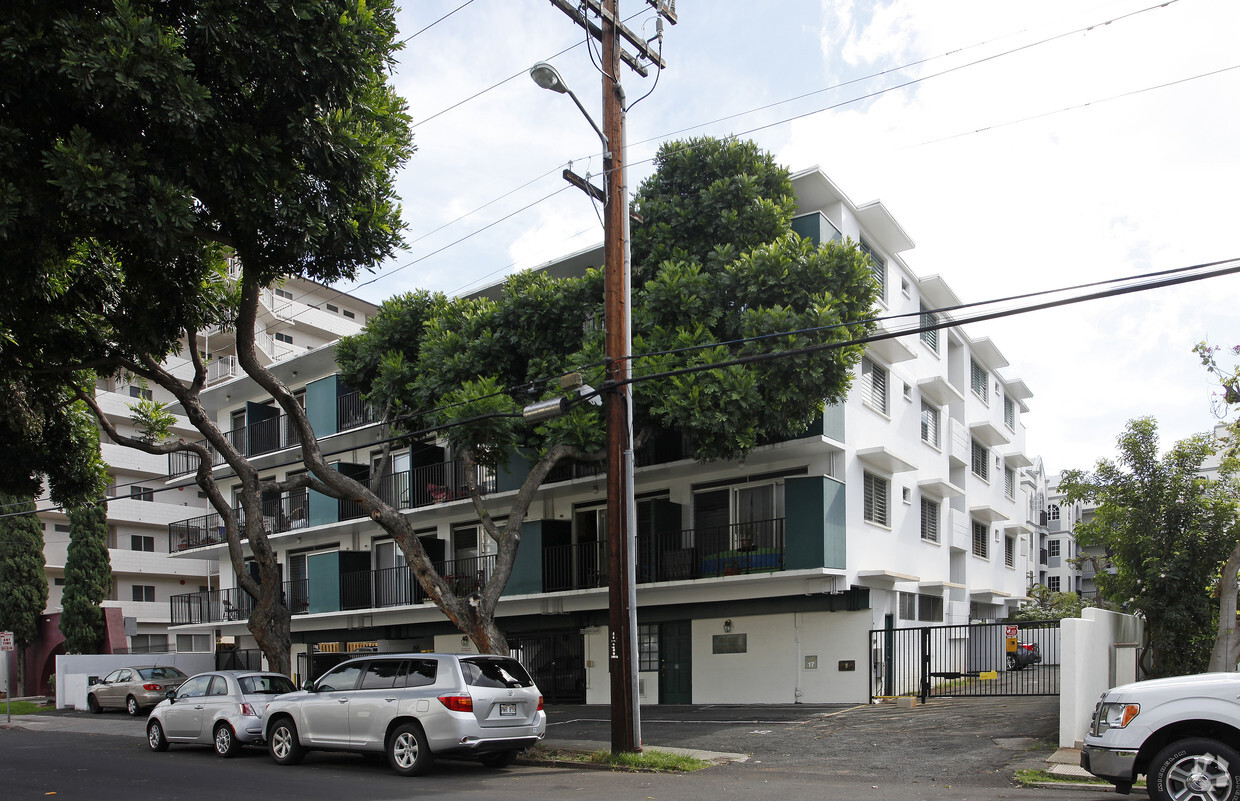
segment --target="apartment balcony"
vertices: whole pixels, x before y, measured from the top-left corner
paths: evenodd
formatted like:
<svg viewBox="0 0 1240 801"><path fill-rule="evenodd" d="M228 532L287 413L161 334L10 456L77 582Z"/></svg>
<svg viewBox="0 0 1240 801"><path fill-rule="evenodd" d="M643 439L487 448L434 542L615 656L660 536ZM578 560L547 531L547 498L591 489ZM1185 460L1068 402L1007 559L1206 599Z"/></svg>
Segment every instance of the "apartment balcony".
<svg viewBox="0 0 1240 801"><path fill-rule="evenodd" d="M300 439L297 431L287 415L278 415L266 419L253 421L244 426L228 431L225 435L232 446L246 457L255 457L300 446ZM374 423L378 418L361 397L359 391L336 397L336 431L331 433L338 433ZM181 451L169 454L167 471L170 478L191 474L197 470L199 458L195 453ZM204 439L198 443L204 445L211 454L213 467L224 464L224 458Z"/></svg>
<svg viewBox="0 0 1240 801"><path fill-rule="evenodd" d="M639 584L666 581L675 581L744 574L777 572L785 569L784 518L724 526L638 537L636 560L636 579ZM607 541L545 547L542 554L543 592L554 592L607 587Z"/></svg>
<svg viewBox="0 0 1240 801"><path fill-rule="evenodd" d="M204 591L175 595L170 598L170 620L173 625L244 621L248 619L255 605L253 597L239 587L227 589ZM308 611L304 601L307 596L307 580L284 582L283 592L285 601L294 614L303 614Z"/></svg>
<svg viewBox="0 0 1240 801"><path fill-rule="evenodd" d="M386 476L378 480L364 480L360 482L385 502L400 509L408 510L426 507L467 497L468 491L464 462L458 460L419 467ZM331 499L316 493L301 492L263 502L261 507L267 534L281 534L295 529L360 519L366 516L356 501ZM169 524L169 552L173 553L226 542L223 520L217 512ZM476 468L476 483L483 495L496 492L496 474L486 468ZM238 508L236 512L244 526L243 511ZM315 500L323 500L321 508Z"/></svg>

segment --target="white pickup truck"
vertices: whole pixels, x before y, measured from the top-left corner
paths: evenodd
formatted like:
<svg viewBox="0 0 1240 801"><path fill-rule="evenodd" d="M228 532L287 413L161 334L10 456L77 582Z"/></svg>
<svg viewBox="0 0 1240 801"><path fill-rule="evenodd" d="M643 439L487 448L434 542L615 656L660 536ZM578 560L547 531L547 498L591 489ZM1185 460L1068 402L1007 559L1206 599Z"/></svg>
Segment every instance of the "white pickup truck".
<svg viewBox="0 0 1240 801"><path fill-rule="evenodd" d="M1145 774L1150 798L1159 801L1240 801L1240 673L1211 673L1135 682L1110 689L1100 698L1082 749L1081 764L1088 771L1115 784L1118 793L1128 794L1138 775Z"/></svg>

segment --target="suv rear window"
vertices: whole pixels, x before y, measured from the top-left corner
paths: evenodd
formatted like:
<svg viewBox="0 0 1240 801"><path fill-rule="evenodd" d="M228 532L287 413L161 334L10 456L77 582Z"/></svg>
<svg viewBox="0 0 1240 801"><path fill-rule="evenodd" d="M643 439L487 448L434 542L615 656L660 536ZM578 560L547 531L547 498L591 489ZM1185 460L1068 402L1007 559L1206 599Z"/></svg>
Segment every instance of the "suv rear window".
<svg viewBox="0 0 1240 801"><path fill-rule="evenodd" d="M521 664L514 659L506 658L478 659L460 660L467 685L494 688L511 688L532 686L534 682Z"/></svg>
<svg viewBox="0 0 1240 801"><path fill-rule="evenodd" d="M288 678L281 676L251 676L241 678L240 682L242 693L247 695L258 694L269 694L276 695L294 692L296 688Z"/></svg>

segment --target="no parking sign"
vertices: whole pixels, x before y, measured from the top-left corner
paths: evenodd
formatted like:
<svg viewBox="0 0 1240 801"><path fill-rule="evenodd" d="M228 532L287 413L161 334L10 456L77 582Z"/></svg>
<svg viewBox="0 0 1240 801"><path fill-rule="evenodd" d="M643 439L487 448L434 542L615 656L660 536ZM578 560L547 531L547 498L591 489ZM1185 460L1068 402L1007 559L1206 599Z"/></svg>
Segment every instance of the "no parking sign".
<svg viewBox="0 0 1240 801"><path fill-rule="evenodd" d="M1017 649L1018 626L1009 624L1005 628L1006 645L1005 650L1009 653L1015 653Z"/></svg>

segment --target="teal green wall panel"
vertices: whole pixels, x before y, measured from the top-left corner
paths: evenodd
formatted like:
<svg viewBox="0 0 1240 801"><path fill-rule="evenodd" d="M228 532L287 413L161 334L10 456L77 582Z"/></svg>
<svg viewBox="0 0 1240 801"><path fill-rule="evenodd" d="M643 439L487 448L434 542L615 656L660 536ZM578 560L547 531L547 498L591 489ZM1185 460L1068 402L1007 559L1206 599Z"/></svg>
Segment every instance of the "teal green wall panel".
<svg viewBox="0 0 1240 801"><path fill-rule="evenodd" d="M513 570L502 595L536 594L543 592L542 577L543 528L546 521L525 521L522 526L522 537L513 566Z"/></svg>
<svg viewBox="0 0 1240 801"><path fill-rule="evenodd" d="M514 454L507 464L497 470L497 492L518 491L529 474L531 463L524 455Z"/></svg>
<svg viewBox="0 0 1240 801"><path fill-rule="evenodd" d="M846 568L846 526L844 485L824 476L791 477L785 481L786 548L785 564L788 570L821 568Z"/></svg>
<svg viewBox="0 0 1240 801"><path fill-rule="evenodd" d="M340 552L334 552L311 554L307 557L308 612L313 613L336 611L340 610Z"/></svg>
<svg viewBox="0 0 1240 801"><path fill-rule="evenodd" d="M337 376L333 375L309 383L306 387L305 406L308 419L317 437L322 438L337 433Z"/></svg>
<svg viewBox="0 0 1240 801"><path fill-rule="evenodd" d="M839 241L843 239L841 232L820 212L813 212L793 219L791 228L804 239L810 239L816 246L828 241Z"/></svg>

